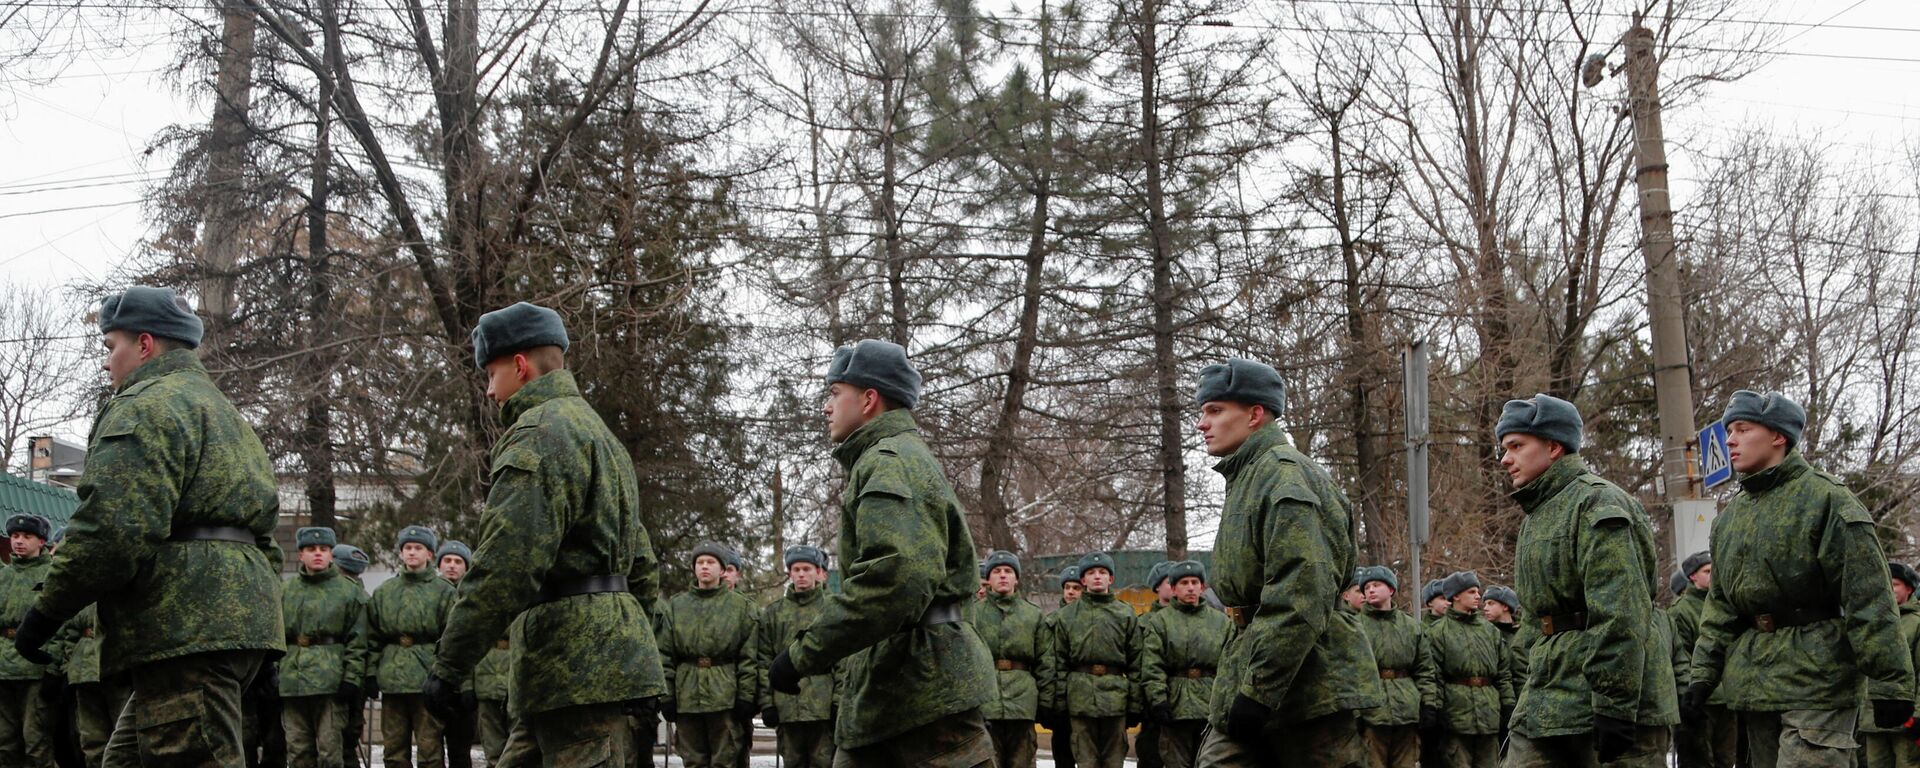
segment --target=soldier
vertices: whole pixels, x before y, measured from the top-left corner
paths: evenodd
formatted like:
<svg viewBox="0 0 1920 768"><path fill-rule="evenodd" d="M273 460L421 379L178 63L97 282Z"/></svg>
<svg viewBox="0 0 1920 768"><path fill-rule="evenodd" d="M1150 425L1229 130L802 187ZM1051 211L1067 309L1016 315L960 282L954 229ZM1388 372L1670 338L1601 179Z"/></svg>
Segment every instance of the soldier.
<svg viewBox="0 0 1920 768"><path fill-rule="evenodd" d="M801 678L830 672L841 659L862 651L863 664L851 677L836 726L837 764L845 768L873 765L989 766L994 756L981 708L995 693L991 656L975 631L962 621L962 609L977 581L973 543L963 513L936 459L920 436L911 411L919 398L921 380L901 346L873 339L837 349L826 378L829 390L823 409L835 457L848 472L840 519L842 591L829 597L818 621L770 663L768 683L775 691L798 692Z"/></svg>
<svg viewBox="0 0 1920 768"><path fill-rule="evenodd" d="M1733 768L1738 750L1738 725L1734 715L1726 709L1720 695L1715 695L1705 707L1705 717L1701 723L1682 722L1675 730L1674 738L1679 768ZM1675 640L1687 656L1690 679L1691 655L1698 638L1700 619L1712 578L1712 557L1708 551L1700 551L1687 556L1682 562L1678 575L1683 579L1682 590L1669 613L1674 628Z"/></svg>
<svg viewBox="0 0 1920 768"><path fill-rule="evenodd" d="M1234 359L1203 368L1195 399L1202 413L1197 426L1227 485L1214 559L1214 589L1239 627L1216 682L1209 729L1197 760L1200 765L1253 766L1278 755L1299 755L1303 765L1351 766L1367 762L1356 713L1383 704L1378 671L1358 615L1335 608L1355 565L1354 525L1349 502L1325 469L1292 446L1278 423L1285 400L1279 373L1263 363Z"/></svg>
<svg viewBox="0 0 1920 768"><path fill-rule="evenodd" d="M979 607L974 624L994 659L997 681L997 695L983 707L996 755L995 765L1001 768L1031 768L1036 765L1036 736L1034 726L1040 698L1036 675L1046 640L1041 610L1018 594L1022 564L1013 553L998 549L988 555L989 597Z"/></svg>
<svg viewBox="0 0 1920 768"><path fill-rule="evenodd" d="M430 768L444 765L444 719L429 711L423 693L437 643L455 599L456 587L439 576L432 559L438 544L437 534L423 526L406 526L396 538L402 569L373 592L368 606L369 664L375 668L376 686L383 698L380 717L385 765L389 768L406 768L414 764L413 749L418 748L418 764Z"/></svg>
<svg viewBox="0 0 1920 768"><path fill-rule="evenodd" d="M1361 712L1361 726L1370 758L1368 764L1373 768L1413 768L1420 756L1422 743L1418 727L1421 698L1416 675L1432 664L1421 641L1422 623L1405 611L1397 610L1393 604L1398 582L1393 570L1385 566L1372 566L1361 570L1360 575L1366 600L1362 624L1377 665L1383 696L1382 705Z"/></svg>
<svg viewBox="0 0 1920 768"><path fill-rule="evenodd" d="M1083 593L1085 588L1080 576L1080 569L1077 563L1062 567L1060 575L1062 586L1062 607L1076 603Z"/></svg>
<svg viewBox="0 0 1920 768"><path fill-rule="evenodd" d="M526 737L510 736L506 751L511 759L518 742L530 742L547 766L601 764L615 768L635 765L651 753L651 728L634 729L629 717L651 725L665 684L646 606L658 593L656 565L649 536L639 517L639 493L631 454L586 401L564 359L569 339L557 312L524 302L482 315L472 335L476 365L486 370L489 397L502 405L502 420L510 426L492 449L491 485L480 521L481 540L448 621L424 690L436 711L451 712L461 704L461 688L483 657L511 627L513 709L524 725Z"/></svg>
<svg viewBox="0 0 1920 768"><path fill-rule="evenodd" d="M784 596L762 609L751 646L756 669L760 677L757 688L763 721L776 730L777 748L781 764L794 768L830 768L835 754L833 742L833 712L837 674L831 672L803 679L798 695L774 691L765 684L767 664L817 618L823 608L828 558L824 549L801 545L788 547L782 556L790 584Z"/></svg>
<svg viewBox="0 0 1920 768"><path fill-rule="evenodd" d="M1149 612L1158 611L1165 608L1171 607L1175 599L1175 590L1169 575L1171 567L1175 565L1175 561L1160 561L1150 568L1148 579L1148 587L1155 592L1155 602L1149 607Z"/></svg>
<svg viewBox="0 0 1920 768"><path fill-rule="evenodd" d="M1442 585L1451 606L1446 618L1426 626L1421 642L1431 663L1422 668L1418 681L1421 697L1420 723L1423 740L1434 737L1437 765L1452 768L1493 768L1500 760L1500 736L1515 702L1509 659L1510 653L1505 636L1480 616L1481 590L1476 573L1464 571L1451 574Z"/></svg>
<svg viewBox="0 0 1920 768"><path fill-rule="evenodd" d="M359 768L361 740L365 727L365 714L369 696L377 695L376 671L372 656L369 630L369 649L357 687L343 692L353 695L341 697L345 714L342 725L342 742L343 764L348 768ZM360 578L370 564L370 557L358 547L342 543L333 548L333 561L336 569L356 587L355 597L364 615L371 600Z"/></svg>
<svg viewBox="0 0 1920 768"><path fill-rule="evenodd" d="M722 579L729 590L739 590L743 562L738 552L730 547L721 546L721 550L723 554L722 563Z"/></svg>
<svg viewBox="0 0 1920 768"><path fill-rule="evenodd" d="M688 768L725 768L737 764L740 751L747 748L749 735L741 726L758 709L760 671L751 654L751 641L758 619L758 609L743 595L727 587L723 580L726 549L712 542L702 542L693 549L694 588L670 599L658 649L668 666L667 694L660 711L676 723L675 748Z"/></svg>
<svg viewBox="0 0 1920 768"><path fill-rule="evenodd" d="M1366 602L1362 578L1367 569L1363 566L1356 568L1349 581L1347 587L1341 594L1342 605L1348 610L1357 613L1363 612Z"/></svg>
<svg viewBox="0 0 1920 768"><path fill-rule="evenodd" d="M1904 727L1884 728L1869 724L1862 725L1860 734L1862 742L1860 768L1920 768L1920 745L1903 733ZM1899 625L1914 665L1920 669L1920 600L1914 600L1914 593L1920 589L1920 574L1904 563L1890 562L1889 566L1891 591L1899 608Z"/></svg>
<svg viewBox="0 0 1920 768"><path fill-rule="evenodd" d="M1195 761L1211 704L1215 675L1234 627L1226 615L1206 604L1202 598L1206 585L1205 569L1198 561L1189 560L1168 564L1166 579L1174 585L1175 599L1172 609L1142 617L1141 671L1143 698L1151 717L1159 726L1158 748L1162 764L1171 768L1190 768Z"/></svg>
<svg viewBox="0 0 1920 768"><path fill-rule="evenodd" d="M470 567L472 558L471 548L463 542L450 539L439 545L435 552L436 569L441 577L457 587Z"/></svg>
<svg viewBox="0 0 1920 768"><path fill-rule="evenodd" d="M1137 723L1142 708L1136 684L1129 673L1140 668L1133 610L1110 591L1115 563L1104 551L1085 554L1079 562L1080 576L1087 589L1080 600L1060 610L1042 662L1039 678L1040 700L1049 711L1059 713L1070 722L1075 758L1103 768L1122 766L1128 749L1126 729Z"/></svg>
<svg viewBox="0 0 1920 768"><path fill-rule="evenodd" d="M1160 723L1145 712L1146 702L1142 699L1138 734L1134 741L1133 748L1138 768L1162 768L1164 764L1162 760L1160 741ZM1169 569L1176 563L1163 560L1150 567L1147 579L1148 587L1155 592L1155 601L1149 605L1147 613L1136 617L1135 625L1136 635L1143 631L1145 617L1170 607L1174 600L1174 589L1168 577ZM1145 638L1137 636L1134 641L1136 649L1140 647ZM1136 687L1142 684L1137 668L1134 673Z"/></svg>
<svg viewBox="0 0 1920 768"><path fill-rule="evenodd" d="M1845 765L1852 761L1861 687L1870 703L1873 725L1887 729L1907 723L1914 709L1913 662L1901 638L1875 526L1863 506L1837 477L1811 467L1797 449L1807 417L1801 406L1783 395L1742 390L1734 394L1721 420L1728 432L1729 459L1742 488L1713 522L1710 541L1715 570L1701 615L1686 701L1690 722L1700 723L1717 688L1743 725L1748 758L1756 768L1784 765Z"/></svg>
<svg viewBox="0 0 1920 768"><path fill-rule="evenodd" d="M360 683L364 677L368 648L366 611L360 586L341 576L333 561L333 551L338 542L331 527L302 527L295 532L300 568L296 577L283 583L281 601L289 652L278 662L282 725L286 735L289 764L295 768L338 768L344 764L341 730L346 717L344 701L358 700Z"/></svg>
<svg viewBox="0 0 1920 768"><path fill-rule="evenodd" d="M1488 588L1482 593L1481 611L1491 624L1502 632L1509 649L1513 684L1517 693L1527 677L1527 654L1529 646L1524 645L1519 614L1519 596L1509 587L1497 585Z"/></svg>
<svg viewBox="0 0 1920 768"><path fill-rule="evenodd" d="M478 712L478 695L474 688L475 681L470 680L462 692L474 695L462 698L463 707L444 719L442 736L449 768L471 768L471 751L475 740ZM471 549L464 542L450 539L438 545L435 551L436 570L442 578L455 586L456 590L472 563Z"/></svg>
<svg viewBox="0 0 1920 768"><path fill-rule="evenodd" d="M1541 393L1530 400L1508 400L1495 429L1503 454L1501 461L1515 490L1511 495L1525 513L1516 548L1516 589L1531 631L1541 635L1531 651L1530 672L1513 714L1506 764L1512 768L1593 763L1664 767L1670 726L1677 721L1670 656L1663 652L1668 642L1652 608L1659 587L1650 521L1634 498L1592 472L1580 456L1582 421L1573 404Z"/></svg>
<svg viewBox="0 0 1920 768"><path fill-rule="evenodd" d="M58 683L48 678L57 670L23 657L11 647L0 647L0 759L0 764L46 766L53 765L53 713L42 699L53 700L53 696L43 696L42 686ZM45 554L46 542L51 533L51 522L40 515L21 513L7 518L6 530L10 540L11 564L0 568L0 620L10 637L32 606L36 588L46 577L52 559Z"/></svg>
<svg viewBox="0 0 1920 768"><path fill-rule="evenodd" d="M513 628L511 624L508 630L500 635L476 665L471 680L477 706L475 716L476 736L488 766L501 765L507 742L516 722L508 709L511 675ZM641 726L651 730L656 723L650 721Z"/></svg>
<svg viewBox="0 0 1920 768"><path fill-rule="evenodd" d="M1051 732L1050 749L1057 768L1074 768L1075 762L1072 747L1071 724L1065 715L1051 709L1051 705L1042 699L1036 710L1036 719ZM1062 566L1060 573L1062 591L1060 609L1077 602L1085 591L1078 563ZM1044 647L1050 647L1060 614L1057 610L1045 616L1042 627Z"/></svg>
<svg viewBox="0 0 1920 768"><path fill-rule="evenodd" d="M269 656L284 652L277 572L283 558L271 535L278 518L278 489L271 462L257 437L209 378L194 352L203 334L200 319L170 290L137 286L105 300L97 317L107 350L105 365L116 390L94 423L69 535L31 610L21 619L14 641L22 656L39 664L53 659L41 648L64 623L97 601L103 676L126 676L131 692L114 731L129 734L108 744L104 761L111 764L235 765L241 760L241 694Z"/></svg>
<svg viewBox="0 0 1920 768"><path fill-rule="evenodd" d="M77 738L82 763L89 768L100 768L105 748L119 712L123 709L128 692L125 685L103 679L100 673L100 641L96 617L98 607L89 605L63 626L56 638L48 647L62 672L50 679L63 681L67 688L67 696L61 704L71 706L74 733Z"/></svg>
<svg viewBox="0 0 1920 768"><path fill-rule="evenodd" d="M1436 619L1444 617L1450 608L1450 602L1446 599L1442 587L1445 578L1433 580L1424 585L1421 593L1422 619L1423 623L1430 622Z"/></svg>

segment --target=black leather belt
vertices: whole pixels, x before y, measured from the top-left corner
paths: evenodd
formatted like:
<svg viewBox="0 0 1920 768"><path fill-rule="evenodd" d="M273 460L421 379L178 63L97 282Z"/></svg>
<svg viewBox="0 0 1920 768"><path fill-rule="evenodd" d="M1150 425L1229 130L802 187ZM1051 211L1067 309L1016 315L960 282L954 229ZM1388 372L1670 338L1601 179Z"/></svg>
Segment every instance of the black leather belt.
<svg viewBox="0 0 1920 768"><path fill-rule="evenodd" d="M1741 622L1747 627L1763 633L1770 633L1783 629L1807 625L1830 619L1841 618L1841 613L1837 606L1828 606L1774 610L1774 612L1740 616Z"/></svg>
<svg viewBox="0 0 1920 768"><path fill-rule="evenodd" d="M963 620L962 609L962 603L958 601L931 605L918 620L917 625L924 627L931 627L942 624L957 623Z"/></svg>
<svg viewBox="0 0 1920 768"><path fill-rule="evenodd" d="M249 528L235 526L194 526L174 529L167 540L174 542L203 541L218 541L252 545L256 543L256 537Z"/></svg>
<svg viewBox="0 0 1920 768"><path fill-rule="evenodd" d="M338 639L333 636L324 634L307 635L303 634L295 634L286 636L287 645L303 647L333 645L339 643Z"/></svg>
<svg viewBox="0 0 1920 768"><path fill-rule="evenodd" d="M551 602L570 597L591 594L629 591L628 578L624 575L601 575L568 580L544 585L536 597L536 602L542 603Z"/></svg>

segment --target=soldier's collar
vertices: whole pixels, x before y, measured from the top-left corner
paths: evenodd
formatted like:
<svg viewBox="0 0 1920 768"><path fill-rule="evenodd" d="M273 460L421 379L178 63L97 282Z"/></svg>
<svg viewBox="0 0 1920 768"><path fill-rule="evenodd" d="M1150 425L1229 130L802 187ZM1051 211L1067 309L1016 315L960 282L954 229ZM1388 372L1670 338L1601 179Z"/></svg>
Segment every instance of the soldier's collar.
<svg viewBox="0 0 1920 768"><path fill-rule="evenodd" d="M1177 599L1170 605L1174 608L1183 612L1192 613L1196 613L1208 607L1204 602L1197 602L1191 605L1188 604L1183 601Z"/></svg>
<svg viewBox="0 0 1920 768"><path fill-rule="evenodd" d="M832 450L832 455L849 470L865 451L881 440L918 429L910 410L895 408L881 413L857 429Z"/></svg>
<svg viewBox="0 0 1920 768"><path fill-rule="evenodd" d="M1285 445L1289 442L1285 433L1274 422L1269 422L1253 432L1233 453L1214 465L1215 471L1230 478L1235 474L1256 456L1277 445Z"/></svg>
<svg viewBox="0 0 1920 768"><path fill-rule="evenodd" d="M728 589L723 581L712 587L699 587L697 585L690 587L689 591L697 596L704 598L714 597Z"/></svg>
<svg viewBox="0 0 1920 768"><path fill-rule="evenodd" d="M511 425L525 412L541 404L560 398L581 396L577 382L570 370L564 368L548 372L526 383L503 404L502 416L506 424Z"/></svg>
<svg viewBox="0 0 1920 768"><path fill-rule="evenodd" d="M816 585L811 589L803 591L794 590L790 584L786 596L787 598L803 604L809 603L819 598L824 589L824 585Z"/></svg>
<svg viewBox="0 0 1920 768"><path fill-rule="evenodd" d="M321 581L332 578L339 573L335 565L330 564L319 571L308 571L304 566L299 569L301 579L309 581Z"/></svg>
<svg viewBox="0 0 1920 768"><path fill-rule="evenodd" d="M1781 463L1767 469L1747 475L1740 476L1739 481L1743 489L1750 493L1764 492L1800 476L1811 468L1799 451L1795 450L1789 452Z"/></svg>
<svg viewBox="0 0 1920 768"><path fill-rule="evenodd" d="M141 382L156 379L174 373L184 371L196 371L204 375L205 371L198 357L191 349L173 349L151 359L134 370L123 380L118 391L123 391Z"/></svg>
<svg viewBox="0 0 1920 768"><path fill-rule="evenodd" d="M1115 599L1115 595L1111 591L1105 592L1099 592L1087 591L1082 594L1082 599L1091 598L1094 603L1110 603Z"/></svg>
<svg viewBox="0 0 1920 768"><path fill-rule="evenodd" d="M1586 462L1577 454L1567 454L1558 459L1539 476L1510 493L1510 497L1526 511L1530 512L1544 502L1557 494L1577 477L1587 471Z"/></svg>
<svg viewBox="0 0 1920 768"><path fill-rule="evenodd" d="M1470 612L1466 612L1455 610L1450 608L1448 611L1448 617L1460 621L1471 624L1480 618L1479 611Z"/></svg>

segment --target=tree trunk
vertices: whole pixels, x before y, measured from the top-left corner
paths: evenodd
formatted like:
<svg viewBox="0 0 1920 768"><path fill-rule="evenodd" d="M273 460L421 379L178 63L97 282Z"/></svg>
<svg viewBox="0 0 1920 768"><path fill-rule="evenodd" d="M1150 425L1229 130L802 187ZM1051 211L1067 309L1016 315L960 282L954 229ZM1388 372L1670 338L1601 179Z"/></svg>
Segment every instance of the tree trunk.
<svg viewBox="0 0 1920 768"><path fill-rule="evenodd" d="M216 95L207 141L208 163L205 188L206 221L201 248L200 310L205 319L205 334L201 346L202 354L214 358L223 356L235 307L235 273L244 245L241 241L251 212L244 179L251 131L248 121L251 103L252 66L255 53L256 19L243 0L221 0L222 32L216 79Z"/></svg>
<svg viewBox="0 0 1920 768"><path fill-rule="evenodd" d="M333 80L319 77L319 90L315 103L315 138L307 216L309 275L308 318L315 328L324 329L324 337L313 340L319 347L337 334L328 235L328 211L331 158L330 132L332 116ZM300 454L306 471L305 490L311 526L335 528L337 497L332 439L331 381L337 353L328 345L309 362L307 373L312 375L300 437ZM330 58L340 55L339 29L330 23L338 15L326 12L323 31L324 43ZM333 0L322 0L331 8Z"/></svg>
<svg viewBox="0 0 1920 768"><path fill-rule="evenodd" d="M1152 269L1152 304L1153 376L1159 424L1157 460L1162 478L1162 511L1166 533L1166 552L1169 559L1185 559L1187 545L1184 462L1182 432L1184 405L1177 390L1178 359L1175 348L1174 314L1176 298L1172 274L1174 262L1169 222L1167 218L1162 177L1159 118L1157 112L1158 49L1156 32L1158 0L1143 0L1139 52L1141 88L1141 159L1144 164Z"/></svg>

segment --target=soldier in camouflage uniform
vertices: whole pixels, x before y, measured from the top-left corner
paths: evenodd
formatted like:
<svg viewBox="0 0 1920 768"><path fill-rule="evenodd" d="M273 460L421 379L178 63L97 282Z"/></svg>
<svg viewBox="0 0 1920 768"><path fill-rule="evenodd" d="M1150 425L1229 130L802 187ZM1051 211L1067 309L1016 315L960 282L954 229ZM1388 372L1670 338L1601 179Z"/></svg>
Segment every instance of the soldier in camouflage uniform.
<svg viewBox="0 0 1920 768"><path fill-rule="evenodd" d="M1150 604L1147 612L1137 617L1135 623L1135 647L1140 647L1144 637L1138 636L1143 630L1145 617L1167 609L1174 603L1174 589L1168 577L1169 569L1176 563L1163 560L1150 567L1146 584L1155 594L1155 600ZM1163 768L1160 741L1160 723L1149 716L1145 709L1146 703L1143 698L1139 704L1141 708L1139 729L1133 747L1138 768ZM1134 670L1135 686L1143 683L1138 670Z"/></svg>
<svg viewBox="0 0 1920 768"><path fill-rule="evenodd" d="M1715 570L1701 615L1686 701L1690 721L1700 722L1716 689L1741 720L1752 766L1845 766L1852 762L1861 689L1864 685L1874 725L1889 728L1908 722L1914 708L1913 662L1901 638L1882 554L1870 515L1839 478L1811 467L1797 449L1805 423L1805 410L1786 396L1736 391L1721 420L1728 430L1729 457L1742 488L1713 522L1710 541Z"/></svg>
<svg viewBox="0 0 1920 768"><path fill-rule="evenodd" d="M976 555L964 514L935 457L920 436L911 411L919 397L920 379L900 346L874 339L838 349L827 375L829 390L823 410L837 461L849 472L840 518L842 592L830 596L813 626L769 664L768 683L775 691L798 692L801 678L831 672L842 659L858 653L865 659L852 674L836 726L837 764L849 768L872 765L981 766L992 764L992 746L980 708L995 694L991 655L973 628L962 620L962 610L977 586Z"/></svg>
<svg viewBox="0 0 1920 768"><path fill-rule="evenodd" d="M455 587L439 576L432 559L439 540L434 532L421 526L407 526L396 537L403 570L381 584L372 594L368 608L369 663L374 669L377 688L383 697L380 716L384 764L389 768L406 768L415 764L414 749L418 750L417 763L426 768L444 766L443 719L429 712L423 692L438 641L455 599Z"/></svg>
<svg viewBox="0 0 1920 768"><path fill-rule="evenodd" d="M1674 742L1680 768L1733 768L1738 748L1738 725L1735 717L1719 700L1709 700L1701 724L1684 722L1675 728ZM1699 620L1712 579L1712 558L1709 552L1701 551L1688 556L1682 562L1679 574L1685 581L1683 590L1669 610L1677 642L1688 658L1689 673L1691 666L1691 655L1698 637Z"/></svg>
<svg viewBox="0 0 1920 768"><path fill-rule="evenodd" d="M53 660L42 647L62 625L90 604L98 603L103 676L128 678L131 692L103 758L108 764L237 765L241 759L241 694L269 656L284 652L277 574L283 558L272 536L278 514L278 485L263 445L209 378L193 351L201 339L201 322L171 290L137 287L104 300L97 319L108 349L105 366L116 390L94 422L76 510L61 550L32 609L21 622L14 641L22 656L39 664Z"/></svg>
<svg viewBox="0 0 1920 768"><path fill-rule="evenodd" d="M507 430L492 450L492 483L480 522L481 540L444 633L425 690L436 711L451 711L461 705L461 687L511 624L513 653L512 707L547 766L634 766L650 754L652 729L634 729L632 718L651 725L666 684L646 607L658 593L656 559L639 514L639 492L631 455L585 399L565 362L566 332L556 311L523 302L482 316L473 334L476 364L487 372L489 396L501 405Z"/></svg>
<svg viewBox="0 0 1920 768"><path fill-rule="evenodd" d="M1393 602L1399 584L1393 570L1385 566L1373 566L1360 570L1366 601L1362 624L1377 665L1383 696L1383 705L1360 712L1361 726L1367 744L1370 768L1413 768L1421 753L1421 738L1419 733L1420 697L1416 677L1432 663L1421 642L1422 624L1408 612L1396 609Z"/></svg>
<svg viewBox="0 0 1920 768"><path fill-rule="evenodd" d="M348 768L359 768L361 737L365 729L365 714L369 696L375 693L374 675L377 671L372 663L369 631L369 648L367 660L362 664L362 672L355 688L343 690L342 705L345 715L342 722L342 746L343 764ZM336 544L333 550L333 563L344 579L355 586L355 597L364 616L371 601L360 577L371 563L370 558L362 549L349 544Z"/></svg>
<svg viewBox="0 0 1920 768"><path fill-rule="evenodd" d="M785 595L762 609L751 645L755 667L760 676L757 686L763 721L776 730L777 748L783 765L795 768L830 768L835 754L832 729L837 673L828 673L802 679L800 694L788 694L772 690L765 682L767 665L817 618L823 606L828 557L823 549L799 545L788 547L782 555L790 583Z"/></svg>
<svg viewBox="0 0 1920 768"><path fill-rule="evenodd" d="M1420 609L1419 611L1423 624L1445 616L1450 607L1442 589L1444 578L1433 580L1424 585L1421 592Z"/></svg>
<svg viewBox="0 0 1920 768"><path fill-rule="evenodd" d="M0 765L51 766L53 762L53 736L51 727L57 720L43 700L43 679L53 672L48 665L25 659L11 647L0 647ZM44 551L51 532L51 522L37 514L13 514L5 523L10 542L11 563L0 568L0 621L9 637L15 634L15 628L33 605L36 588L46 577L52 559Z"/></svg>
<svg viewBox="0 0 1920 768"><path fill-rule="evenodd" d="M998 768L1032 768L1036 763L1036 735L1034 727L1039 703L1039 689L1036 675L1046 639L1043 629L1044 620L1040 609L1019 594L1021 563L1012 552L997 549L987 557L989 595L977 610L974 625L994 659L997 681L997 695L982 708L992 737Z"/></svg>
<svg viewBox="0 0 1920 768"><path fill-rule="evenodd" d="M1500 630L1509 650L1512 677L1516 695L1527 677L1527 649L1521 642L1519 607L1518 595L1509 587L1497 585L1485 589L1482 595L1481 612L1494 627Z"/></svg>
<svg viewBox="0 0 1920 768"><path fill-rule="evenodd" d="M1425 627L1421 642L1430 663L1422 668L1417 680L1422 702L1420 723L1424 738L1435 738L1436 768L1492 768L1500 761L1500 738L1515 702L1507 638L1480 616L1481 590L1476 573L1466 571L1453 574L1442 585L1450 604L1448 616Z"/></svg>
<svg viewBox="0 0 1920 768"><path fill-rule="evenodd" d="M1531 649L1529 676L1518 697L1505 765L1512 767L1607 764L1664 768L1670 726L1678 720L1665 625L1655 615L1653 600L1661 588L1650 522L1638 503L1621 489L1591 472L1580 456L1582 421L1573 404L1544 394L1507 402L1495 429L1516 501L1525 513L1516 548L1515 581L1528 627L1523 633L1539 632L1540 638Z"/></svg>
<svg viewBox="0 0 1920 768"><path fill-rule="evenodd" d="M515 720L509 708L512 650L511 628L501 635L476 666L471 680L477 704L476 734L488 766L496 765L501 760ZM650 729L654 724L650 722L645 726Z"/></svg>
<svg viewBox="0 0 1920 768"><path fill-rule="evenodd" d="M1081 578L1087 589L1079 601L1060 610L1042 658L1039 678L1040 698L1048 710L1063 713L1071 724L1075 757L1087 765L1112 768L1122 765L1128 749L1126 728L1138 722L1143 706L1133 672L1140 669L1134 612L1110 591L1115 561L1103 551L1085 554L1079 562Z"/></svg>
<svg viewBox="0 0 1920 768"><path fill-rule="evenodd" d="M364 678L368 649L366 607L359 585L341 576L333 561L333 549L338 543L332 528L307 527L296 530L300 573L283 584L281 600L289 653L279 661L279 691L282 703L282 726L286 735L289 764L295 768L339 768L345 763L341 735L346 700L358 700L360 683Z"/></svg>
<svg viewBox="0 0 1920 768"><path fill-rule="evenodd" d="M1075 762L1072 747L1071 724L1065 715L1052 708L1051 704L1043 698L1037 703L1036 720L1051 732L1050 749L1057 768L1074 768ZM1061 610L1078 601L1084 592L1084 584L1081 580L1078 562L1061 567L1060 575L1061 584L1061 599L1060 608L1044 617L1042 628L1043 649L1051 645L1053 635L1057 630L1057 622Z"/></svg>
<svg viewBox="0 0 1920 768"><path fill-rule="evenodd" d="M1860 727L1860 768L1920 768L1920 744L1906 734L1903 727L1882 728L1869 722ZM1915 591L1920 590L1920 574L1904 563L1892 562L1889 566L1891 591L1899 608L1899 626L1916 669L1920 669L1920 601L1914 598Z"/></svg>
<svg viewBox="0 0 1920 768"><path fill-rule="evenodd" d="M1358 613L1365 611L1366 599L1362 579L1367 568L1363 566L1356 568L1345 589L1341 595L1342 606L1351 611Z"/></svg>
<svg viewBox="0 0 1920 768"><path fill-rule="evenodd" d="M1217 677L1208 732L1200 751L1199 766L1261 765L1277 756L1298 757L1299 765L1360 766L1368 761L1356 714L1384 703L1377 668L1358 615L1338 608L1337 598L1354 571L1356 553L1351 505L1324 468L1292 446L1277 422L1283 412L1284 392L1278 372L1262 363L1236 359L1203 368L1195 399L1202 413L1198 425L1209 454L1222 459L1214 467L1226 480L1226 493L1214 558L1212 586L1239 628Z"/></svg>
<svg viewBox="0 0 1920 768"><path fill-rule="evenodd" d="M105 748L120 711L124 708L128 692L124 684L103 679L100 672L100 641L96 618L97 606L89 605L65 624L48 648L56 659L70 694L74 727L83 763L90 768L99 768L103 760Z"/></svg>
<svg viewBox="0 0 1920 768"><path fill-rule="evenodd" d="M675 748L688 768L726 768L736 764L741 750L749 748L750 733L741 726L758 708L760 672L750 650L759 611L746 597L726 586L723 580L724 547L705 541L693 548L694 587L670 599L658 650L667 667L667 695L660 710L676 723Z"/></svg>
<svg viewBox="0 0 1920 768"><path fill-rule="evenodd" d="M474 689L474 681L470 679L463 689L462 701L463 706L443 720L442 738L449 768L471 768L471 751L475 741L478 713L478 696ZM435 568L441 577L457 589L472 564L472 550L465 542L449 539L439 544L434 553Z"/></svg>
<svg viewBox="0 0 1920 768"><path fill-rule="evenodd" d="M1151 718L1159 725L1158 749L1162 764L1170 768L1190 768L1195 760L1211 704L1216 672L1234 631L1232 621L1202 600L1206 585L1205 569L1198 561L1189 560L1168 564L1166 579L1174 585L1175 600L1171 609L1141 617L1141 685L1143 700Z"/></svg>

